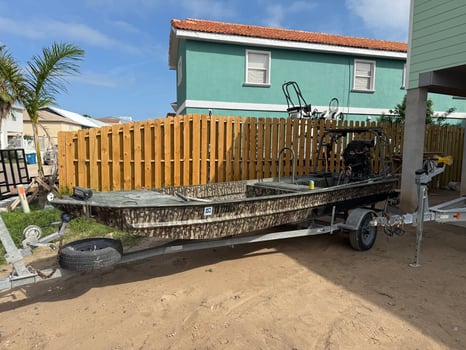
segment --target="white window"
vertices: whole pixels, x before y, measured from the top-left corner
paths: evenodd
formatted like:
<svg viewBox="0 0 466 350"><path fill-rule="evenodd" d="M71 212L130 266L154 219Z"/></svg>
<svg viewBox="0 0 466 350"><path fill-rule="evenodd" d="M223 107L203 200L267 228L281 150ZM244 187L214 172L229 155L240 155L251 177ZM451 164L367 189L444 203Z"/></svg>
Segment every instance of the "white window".
<svg viewBox="0 0 466 350"><path fill-rule="evenodd" d="M375 79L375 68L376 66L375 61L355 60L354 63L354 73L353 90L358 91L374 91L375 85L374 83Z"/></svg>
<svg viewBox="0 0 466 350"><path fill-rule="evenodd" d="M177 71L177 85L180 86L182 82L183 76L183 71L182 56L180 56L178 60Z"/></svg>
<svg viewBox="0 0 466 350"><path fill-rule="evenodd" d="M245 83L253 85L270 85L270 59L271 53L263 51L256 51L246 50L246 70Z"/></svg>

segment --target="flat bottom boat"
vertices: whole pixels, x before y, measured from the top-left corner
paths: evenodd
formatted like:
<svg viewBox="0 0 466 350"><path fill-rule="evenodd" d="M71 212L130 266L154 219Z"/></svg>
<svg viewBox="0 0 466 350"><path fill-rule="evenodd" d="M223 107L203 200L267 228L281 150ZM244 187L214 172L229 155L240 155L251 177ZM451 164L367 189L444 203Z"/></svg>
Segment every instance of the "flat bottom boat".
<svg viewBox="0 0 466 350"><path fill-rule="evenodd" d="M66 197L54 199L51 203L57 208L74 216L94 217L100 223L137 235L175 239L209 239L235 235L292 223L299 223L325 213L334 207L338 212L366 205L370 205L386 199L393 193L397 179L395 177L370 179L352 183L323 187L319 185L335 180L330 173L328 177L317 174L296 179L294 183L283 181L278 182L271 179L262 181L241 181L189 186L162 188L156 191L146 190L103 192L94 193L90 199L85 200ZM314 181L315 188L310 190L309 181Z"/></svg>

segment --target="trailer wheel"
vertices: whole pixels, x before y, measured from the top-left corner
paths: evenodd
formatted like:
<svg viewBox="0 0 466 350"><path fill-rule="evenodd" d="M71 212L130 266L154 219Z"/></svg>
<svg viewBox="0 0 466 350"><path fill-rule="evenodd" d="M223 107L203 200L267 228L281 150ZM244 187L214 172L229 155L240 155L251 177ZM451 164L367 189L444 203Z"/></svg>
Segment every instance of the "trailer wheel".
<svg viewBox="0 0 466 350"><path fill-rule="evenodd" d="M67 244L62 247L59 253L59 265L63 268L75 271L90 271L111 266L117 263L121 260L123 249L121 241L107 238L91 238L74 241Z"/></svg>
<svg viewBox="0 0 466 350"><path fill-rule="evenodd" d="M351 247L356 250L361 251L365 251L371 249L374 244L376 240L377 234L377 227L373 226L369 224L374 214L372 211L368 210L361 209L357 209L350 214L354 214L352 219L357 221L354 225L358 229L349 231L349 239ZM350 218L349 216L347 223Z"/></svg>

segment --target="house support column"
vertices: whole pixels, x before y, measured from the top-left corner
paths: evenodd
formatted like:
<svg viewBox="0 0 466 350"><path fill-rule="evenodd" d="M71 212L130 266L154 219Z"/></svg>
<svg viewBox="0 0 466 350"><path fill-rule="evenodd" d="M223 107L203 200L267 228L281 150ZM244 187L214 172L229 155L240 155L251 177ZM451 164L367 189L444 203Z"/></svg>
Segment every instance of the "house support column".
<svg viewBox="0 0 466 350"><path fill-rule="evenodd" d="M405 121L402 164L400 204L400 209L404 212L414 212L418 204L418 197L417 186L415 182L415 171L422 168L425 138L425 128L428 90L425 88L416 88L412 89L408 89L407 94Z"/></svg>
<svg viewBox="0 0 466 350"><path fill-rule="evenodd" d="M464 136L463 150L462 169L461 175L460 194L462 196L466 196L466 129L465 127Z"/></svg>

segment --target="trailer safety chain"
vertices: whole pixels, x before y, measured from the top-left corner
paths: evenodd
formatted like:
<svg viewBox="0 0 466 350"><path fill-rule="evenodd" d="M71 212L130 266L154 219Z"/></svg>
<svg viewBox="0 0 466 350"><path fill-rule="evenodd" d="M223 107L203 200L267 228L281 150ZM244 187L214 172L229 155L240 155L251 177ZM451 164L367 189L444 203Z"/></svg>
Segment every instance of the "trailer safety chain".
<svg viewBox="0 0 466 350"><path fill-rule="evenodd" d="M36 269L31 266L27 267L30 268L35 271L30 271L37 274L40 278L44 279L48 279L54 275L57 270L57 267L53 268L50 273L46 274L41 271L40 269ZM61 250L63 243L63 236L61 236L59 240L57 252L56 259L57 264L59 265L59 258Z"/></svg>
<svg viewBox="0 0 466 350"><path fill-rule="evenodd" d="M58 246L56 259L57 261L57 265L60 266L60 256L63 244L64 237L62 235L59 240L59 242Z"/></svg>
<svg viewBox="0 0 466 350"><path fill-rule="evenodd" d="M383 226L384 234L390 237L392 237L395 235L399 236L403 236L405 233L405 227L404 229L405 224L403 220L399 220L393 221L393 217L389 217L391 216L386 212L383 212L382 216L386 219L389 224L390 225L385 225Z"/></svg>
<svg viewBox="0 0 466 350"><path fill-rule="evenodd" d="M404 227L404 223L400 226L396 226L398 225L393 226L387 225L389 226L384 226L384 234L390 237L392 237L395 235L399 236L403 236L405 233Z"/></svg>
<svg viewBox="0 0 466 350"><path fill-rule="evenodd" d="M43 279L47 279L53 276L54 273L56 272L57 268L53 268L53 269L49 274L45 274L38 269L34 269L35 273L40 277Z"/></svg>
<svg viewBox="0 0 466 350"><path fill-rule="evenodd" d="M385 235L389 237L393 237L395 235L399 236L403 236L405 234L405 230L404 228L405 224L403 220L396 220L398 219L392 220L395 218L389 214L389 207L392 199L388 198L385 203L384 208L381 215L389 225L383 225L383 231Z"/></svg>

